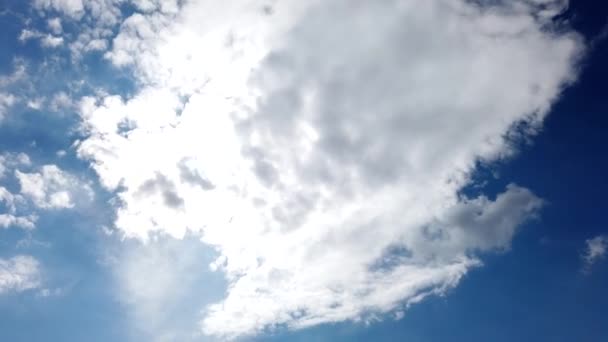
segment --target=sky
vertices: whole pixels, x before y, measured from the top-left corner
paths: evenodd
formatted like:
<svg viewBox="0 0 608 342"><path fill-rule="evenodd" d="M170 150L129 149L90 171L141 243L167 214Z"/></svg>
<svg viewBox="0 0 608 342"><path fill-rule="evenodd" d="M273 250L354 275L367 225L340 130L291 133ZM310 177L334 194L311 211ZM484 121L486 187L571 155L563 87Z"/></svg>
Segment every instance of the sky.
<svg viewBox="0 0 608 342"><path fill-rule="evenodd" d="M409 0L223 0L0 0L0 198L0 341L260 341L577 341L600 342L608 340L608 180L605 133L608 128L608 5L593 0L429 0L424 2Z"/></svg>

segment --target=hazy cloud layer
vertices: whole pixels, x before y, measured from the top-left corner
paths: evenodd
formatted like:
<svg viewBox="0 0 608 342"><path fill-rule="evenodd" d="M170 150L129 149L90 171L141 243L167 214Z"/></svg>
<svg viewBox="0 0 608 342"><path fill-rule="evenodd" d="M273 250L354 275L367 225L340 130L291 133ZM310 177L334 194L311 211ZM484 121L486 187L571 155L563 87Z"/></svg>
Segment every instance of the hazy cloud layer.
<svg viewBox="0 0 608 342"><path fill-rule="evenodd" d="M84 42L102 39L97 48L114 66L133 68L140 88L132 98L99 92L80 100L81 129L88 137L75 145L81 158L89 160L106 188L116 192L119 205L115 224L125 235L146 241L160 232L178 239L195 232L220 255L210 268L224 274L229 284L225 299L206 308L200 326L205 333L228 338L255 333L276 325L298 328L326 322L369 319L378 314L400 310L430 294L440 294L457 284L470 268L480 265L476 252L507 248L520 225L537 214L543 202L527 189L512 184L495 198L461 196L477 163L503 158L513 153L512 140L534 133L564 86L576 78L575 64L583 49L579 37L551 20L568 2L541 0L498 2L491 6L461 0L403 1L249 1L135 2L136 13L125 19L115 11L120 1L48 1L35 2L39 9L64 14L64 20L85 20L83 36L69 42L74 55L87 52ZM115 37L103 27L119 27ZM142 272L137 268L125 267L121 272ZM138 275L128 274L123 281L132 282ZM62 33L54 24L48 28L58 35ZM156 291L145 297L153 302ZM96 7L110 11L102 16Z"/></svg>
<svg viewBox="0 0 608 342"><path fill-rule="evenodd" d="M195 238L191 237L180 240L166 237L157 239L146 244L142 244L137 241L127 241L116 250L108 251L108 263L113 266L118 299L127 305L129 315L134 318L133 328L144 332L151 341L200 341L202 333L198 327L199 314L201 307L221 297L223 283L220 274L214 274L205 266L212 258L212 252Z"/></svg>

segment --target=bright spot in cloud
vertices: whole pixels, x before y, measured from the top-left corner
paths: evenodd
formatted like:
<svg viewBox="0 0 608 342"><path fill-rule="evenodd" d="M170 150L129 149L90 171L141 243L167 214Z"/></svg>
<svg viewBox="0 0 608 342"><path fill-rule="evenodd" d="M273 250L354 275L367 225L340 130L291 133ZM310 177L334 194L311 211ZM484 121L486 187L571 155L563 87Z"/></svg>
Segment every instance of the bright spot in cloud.
<svg viewBox="0 0 608 342"><path fill-rule="evenodd" d="M116 227L126 236L148 241L161 234L179 239L194 233L220 255L209 267L224 274L229 284L224 300L204 308L200 326L204 333L225 338L254 334L272 327L300 328L322 323L366 319L382 313L403 314L403 309L431 294L441 294L455 286L471 268L481 265L477 252L508 248L519 226L537 214L544 202L524 187L512 184L495 197L462 195L477 164L501 159L514 154L513 140L535 133L562 89L576 78L576 63L582 52L581 39L566 27L554 31L551 18L567 6L567 1L513 1L487 6L461 0L356 2L343 0L303 2L292 0L271 3L237 0L217 2L136 1L136 13L123 20L114 39L103 29L119 22L116 0L103 2L108 15L100 15L94 1L36 0L37 8L65 14L65 20L84 21L81 35L66 42L74 56L99 49L114 66L133 68L139 89L132 97L96 92L78 101L85 139L75 144L79 156L91 163L103 186L117 195ZM61 182L52 169L33 174L18 173L23 194L42 207L71 206L72 200L53 186ZM126 264L123 288L151 301L171 298L164 289L145 291ZM49 23L49 29L59 36L62 23ZM154 320L143 313L139 319Z"/></svg>

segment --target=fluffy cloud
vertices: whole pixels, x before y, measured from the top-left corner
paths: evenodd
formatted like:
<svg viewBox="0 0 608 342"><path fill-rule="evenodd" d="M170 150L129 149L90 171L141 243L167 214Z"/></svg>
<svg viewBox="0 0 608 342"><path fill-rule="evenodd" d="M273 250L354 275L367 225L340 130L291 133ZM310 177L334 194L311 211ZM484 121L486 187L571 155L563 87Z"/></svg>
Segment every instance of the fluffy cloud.
<svg viewBox="0 0 608 342"><path fill-rule="evenodd" d="M586 240L586 248L584 253L582 257L584 263L583 272L588 273L590 272L593 265L604 258L605 258L606 254L608 251L608 236L604 235L600 235L593 238Z"/></svg>
<svg viewBox="0 0 608 342"><path fill-rule="evenodd" d="M5 187L0 185L0 213L0 228L19 227L25 229L33 229L37 218L36 214L22 215L18 214L18 207L25 205L25 200L22 195L12 193ZM6 179L8 173L17 167L27 167L31 165L31 161L27 155L23 153L6 153L4 154L0 154L0 184Z"/></svg>
<svg viewBox="0 0 608 342"><path fill-rule="evenodd" d="M25 166L26 167L31 165L30 159L28 155L24 153L5 153L0 155L0 179L5 178L7 171L8 171L17 167L21 167Z"/></svg>
<svg viewBox="0 0 608 342"><path fill-rule="evenodd" d="M123 0L34 0L31 5L44 17L54 17L48 20L48 33L42 32L34 32L33 38L41 38L41 44L46 47L56 47L66 43L75 59L81 58L83 54L95 51L104 50L107 46L107 40L114 35L113 30L120 22L122 17L121 7L131 1ZM62 20L71 24L77 23L79 29L78 32L67 32L63 29ZM27 29L23 32L33 32ZM56 17L59 14L61 18Z"/></svg>
<svg viewBox="0 0 608 342"><path fill-rule="evenodd" d="M18 227L26 229L33 229L37 219L36 215L32 214L25 216L17 216L17 206L25 201L21 195L15 195L10 192L4 187L0 186L0 204L5 207L5 212L0 214L0 228Z"/></svg>
<svg viewBox="0 0 608 342"><path fill-rule="evenodd" d="M49 10L51 9L59 12L68 16L76 19L80 19L84 14L85 8L82 0L34 0L34 6L39 9Z"/></svg>
<svg viewBox="0 0 608 342"><path fill-rule="evenodd" d="M21 186L21 194L29 199L37 206L41 208L72 208L74 204L70 190L79 186L77 179L64 172L55 165L44 165L39 172L25 173L16 170L15 174Z"/></svg>
<svg viewBox="0 0 608 342"><path fill-rule="evenodd" d="M32 257L19 255L9 259L0 259L0 295L9 292L19 292L39 288L41 284L40 279L40 269L39 262Z"/></svg>
<svg viewBox="0 0 608 342"><path fill-rule="evenodd" d="M41 167L33 167L29 157L23 153L6 153L0 155L0 228L18 227L26 229L33 229L38 218L37 211L32 206L43 209L52 209L73 208L76 202L89 201L93 195L91 187L86 183L55 165L45 165ZM11 192L5 185L14 181L8 178L11 174L21 187L19 193ZM29 172L19 171L25 169Z"/></svg>
<svg viewBox="0 0 608 342"><path fill-rule="evenodd" d="M44 165L40 173L23 173L17 170L15 174L21 185L21 193L31 199L36 206L43 208L70 208L74 206L69 193L65 189L69 184L68 180L60 169L54 165Z"/></svg>
<svg viewBox="0 0 608 342"><path fill-rule="evenodd" d="M63 30L62 22L60 18L52 18L47 21L48 28L50 29L52 33L57 34L61 34Z"/></svg>
<svg viewBox="0 0 608 342"><path fill-rule="evenodd" d="M502 2L486 6L469 1L328 1L267 3L235 0L220 3L191 2L167 11L157 9L160 2L140 1L140 12L125 20L106 57L117 66L133 66L141 88L135 96L95 95L81 100L82 130L89 136L77 144L79 156L90 161L104 186L118 195L116 226L127 236L146 240L158 233L178 238L195 232L220 255L210 268L223 272L229 284L225 299L206 308L201 327L205 333L227 338L255 333L276 326L299 328L321 323L364 319L406 307L430 294L441 294L456 285L469 269L481 264L476 252L507 248L520 225L537 214L543 202L527 189L512 184L494 198L465 196L461 194L477 164L501 159L513 153L513 139L536 132L560 90L575 78L575 63L582 49L579 37L565 27L553 31L552 16L565 8L567 2L542 0Z"/></svg>

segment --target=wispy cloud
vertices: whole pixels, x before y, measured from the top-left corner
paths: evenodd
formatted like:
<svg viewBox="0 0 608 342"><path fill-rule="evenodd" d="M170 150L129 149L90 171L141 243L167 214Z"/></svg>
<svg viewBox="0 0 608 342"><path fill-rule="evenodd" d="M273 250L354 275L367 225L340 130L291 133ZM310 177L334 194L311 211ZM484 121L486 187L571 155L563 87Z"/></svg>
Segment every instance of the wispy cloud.
<svg viewBox="0 0 608 342"><path fill-rule="evenodd" d="M587 274L591 272L594 265L601 260L605 258L608 251L608 235L600 235L593 238L586 240L586 247L584 253L582 254L583 266L583 272Z"/></svg>

